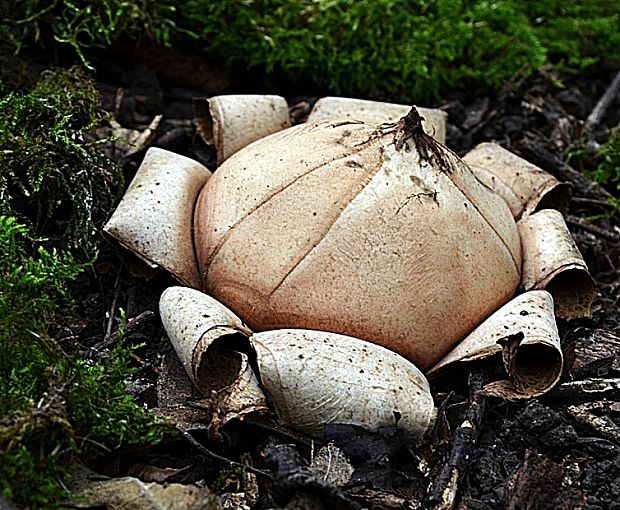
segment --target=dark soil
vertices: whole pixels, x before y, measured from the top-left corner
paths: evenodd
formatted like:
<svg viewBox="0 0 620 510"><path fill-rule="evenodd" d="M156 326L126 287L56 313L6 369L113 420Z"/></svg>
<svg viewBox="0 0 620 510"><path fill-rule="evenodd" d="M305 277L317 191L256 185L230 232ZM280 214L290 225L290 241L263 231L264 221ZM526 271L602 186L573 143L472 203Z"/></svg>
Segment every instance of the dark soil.
<svg viewBox="0 0 620 510"><path fill-rule="evenodd" d="M480 398L477 409L478 429L463 460L456 501L459 508L483 509L620 508L620 407L618 395L620 329L618 260L620 251L618 217L588 220L612 211L606 203L608 193L583 179L577 159L565 164L571 148L606 139L609 129L620 121L620 103L617 97L588 141L582 125L615 74L615 69L599 68L589 74L564 76L543 72L523 82L507 84L497 95L476 97L456 93L438 106L450 113L447 145L460 155L481 141L494 140L574 185L568 223L596 282L598 293L592 318L559 324L567 361L560 387L542 398L516 402ZM168 480L190 483L202 480L222 493L244 493L249 508L275 508L296 500L288 508L311 508L309 499L320 500L324 508L445 508L436 494L440 470L454 455L453 433L473 404L469 386L485 367L474 366L445 380L430 381L440 412L438 423L428 442L415 450L404 445L394 430L373 434L351 428L326 430L327 435L348 457L356 470L350 483L339 489L313 475L303 464L309 455L309 444L261 424L240 424L230 429L228 442L216 443L206 433L207 424L194 423L191 434L214 453L268 472L269 479L258 474L257 485L235 472L233 465L199 450L179 437L149 450L116 452L95 465L100 471L116 476L134 473L137 463L169 467L190 466ZM147 343L135 356L142 369L129 386L137 398L151 408L159 405L157 386L164 359L175 355L158 318L158 297L174 281L163 273L149 273L125 253L106 243L95 266L74 285L77 309L63 320L56 337L64 348L94 357L108 345L117 327L114 319L120 306L134 322L127 327L127 341ZM155 116L163 113L163 120L149 146L161 147L189 156L214 169L214 153L198 136L192 122L192 97L239 90L219 68L203 66L208 75L197 85L174 73L174 64L183 68L187 62L168 61L165 73L136 62L119 64L114 58L97 64L105 106L123 127L143 131ZM316 97L279 89L303 116ZM129 183L147 148L120 160ZM591 391L577 391L567 383L582 385L595 378L616 380ZM251 487L258 488L257 495L250 497ZM277 445L292 444L288 451Z"/></svg>

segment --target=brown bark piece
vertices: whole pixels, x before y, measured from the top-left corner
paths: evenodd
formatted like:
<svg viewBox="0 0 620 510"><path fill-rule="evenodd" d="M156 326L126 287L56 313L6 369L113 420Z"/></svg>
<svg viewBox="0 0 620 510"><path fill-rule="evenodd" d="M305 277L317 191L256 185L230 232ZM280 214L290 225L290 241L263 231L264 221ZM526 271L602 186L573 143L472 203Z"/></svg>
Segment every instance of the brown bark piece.
<svg viewBox="0 0 620 510"><path fill-rule="evenodd" d="M608 375L610 371L620 371L620 337L612 332L601 329L596 329L586 336L576 341L573 347L573 354L574 360L572 364L571 373L576 378L595 376L601 377Z"/></svg>
<svg viewBox="0 0 620 510"><path fill-rule="evenodd" d="M360 488L347 492L350 496L361 503L367 510L410 510L422 508L421 503L413 501L408 501L403 498L393 494L368 488Z"/></svg>
<svg viewBox="0 0 620 510"><path fill-rule="evenodd" d="M573 510L585 506L585 496L578 490L561 487L564 476L564 468L549 459L530 450L527 450L523 464L513 477L513 489L512 494L506 506L507 510L537 510L558 509Z"/></svg>
<svg viewBox="0 0 620 510"><path fill-rule="evenodd" d="M616 420L620 413L620 403L603 400L604 401L587 403L567 407L567 411L572 415L575 420L598 433L602 437L616 444L620 444L620 426L617 425L611 415L615 415Z"/></svg>
<svg viewBox="0 0 620 510"><path fill-rule="evenodd" d="M268 445L263 453L267 460L274 468L273 492L278 500L289 502L287 508L314 510L356 510L361 507L340 489L311 472L297 451L291 445Z"/></svg>

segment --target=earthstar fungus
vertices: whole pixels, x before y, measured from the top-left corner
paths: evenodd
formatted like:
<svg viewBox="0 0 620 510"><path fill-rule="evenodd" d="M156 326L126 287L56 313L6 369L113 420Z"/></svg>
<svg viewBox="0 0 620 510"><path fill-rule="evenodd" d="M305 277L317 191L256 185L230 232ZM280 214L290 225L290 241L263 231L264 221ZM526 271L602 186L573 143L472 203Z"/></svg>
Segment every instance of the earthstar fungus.
<svg viewBox="0 0 620 510"><path fill-rule="evenodd" d="M497 145L478 146L462 160L423 130L421 113L414 108L397 121L387 115L403 106L328 97L317 104L308 122L239 144L230 155L218 146L219 167L213 175L198 163L158 149L151 149L105 231L142 258L171 272L180 282L195 289L172 287L161 296L162 321L191 379L203 393L217 394L222 406L221 422L266 409L269 400L283 424L319 437L325 423L354 423L371 428L396 424L418 439L428 427L434 414L428 383L415 365L431 374L445 371L453 362L500 356L506 371L505 379L488 384L485 393L506 398L521 398L546 392L557 380L563 366L552 296L557 297L556 312L569 318L587 314L594 293L585 263L571 241L560 214L544 208L567 206L566 185ZM585 283L577 294L566 290L566 280L556 275L577 270ZM441 137L445 115L440 112L432 122L440 127L426 130ZM173 185L160 186L156 199L152 196L163 172ZM556 255L549 257L544 243L551 238ZM220 144L228 124L222 115ZM532 291L513 297L519 285Z"/></svg>

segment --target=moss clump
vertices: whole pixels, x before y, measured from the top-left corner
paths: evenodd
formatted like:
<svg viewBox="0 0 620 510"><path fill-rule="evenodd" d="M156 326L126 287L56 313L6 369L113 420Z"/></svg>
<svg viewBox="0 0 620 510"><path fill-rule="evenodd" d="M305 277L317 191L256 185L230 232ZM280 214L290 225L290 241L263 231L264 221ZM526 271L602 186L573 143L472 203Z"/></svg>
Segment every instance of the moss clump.
<svg viewBox="0 0 620 510"><path fill-rule="evenodd" d="M37 333L45 330L58 306L68 300L67 283L76 277L83 270L84 266L75 262L74 258L68 253L61 254L55 250L48 251L40 245L35 249L36 256L27 255L25 244L33 244L25 225L20 225L14 217L0 216L0 344L5 345L23 341L29 342L36 338ZM0 407L11 404L6 395L1 392L3 396Z"/></svg>
<svg viewBox="0 0 620 510"><path fill-rule="evenodd" d="M25 245L32 242L24 225L20 225L13 217L0 216L0 494L17 503L34 507L44 507L50 496L59 493L55 478L63 472L63 464L58 459L67 446L67 423L63 416L59 399L49 394L52 379L57 375L56 351L44 334L55 310L68 295L67 283L81 271L82 267L74 262L70 255L63 256L54 251L50 252L39 246L34 257L27 255Z"/></svg>
<svg viewBox="0 0 620 510"><path fill-rule="evenodd" d="M71 255L47 250L31 238L25 225L18 223L14 217L0 216L0 494L22 508L56 508L60 500L66 497L61 481L69 473L76 458L94 456L125 445L138 444L153 444L161 440L167 428L156 421L125 392L126 380L134 370L130 366L131 348L122 345L122 340L109 354L95 362L68 357L46 334L55 312L69 301L68 283L86 267L75 262Z"/></svg>
<svg viewBox="0 0 620 510"><path fill-rule="evenodd" d="M120 342L112 352L96 360L76 359L68 355L47 335L56 312L71 305L69 285L94 260L99 242L98 228L110 212L122 182L120 170L104 156L102 142L91 135L93 130L105 117L99 106L100 99L92 80L80 69L47 71L31 91L9 92L0 98L0 226L0 495L22 508L55 508L67 496L62 484L77 458L88 458L129 444L153 444L160 440L167 429L156 421L125 392L127 378L131 375L131 349Z"/></svg>
<svg viewBox="0 0 620 510"><path fill-rule="evenodd" d="M210 53L220 55L233 64L265 69L269 72L281 70L289 77L307 79L322 87L338 93L372 96L387 95L410 100L430 99L451 87L472 83L482 85L496 85L515 76L530 73L545 62L545 51L537 39L526 15L514 1L486 2L440 1L370 0L354 2L342 0L312 2L303 0L236 2L210 2L190 0L182 11L197 25L204 27L199 35Z"/></svg>
<svg viewBox="0 0 620 510"><path fill-rule="evenodd" d="M620 127L613 128L607 141L603 143L595 150L584 148L573 150L569 157L574 158L587 177L600 184L612 194L611 198L609 198L609 203L612 208L611 211L601 217L610 217L616 214L620 209Z"/></svg>
<svg viewBox="0 0 620 510"><path fill-rule="evenodd" d="M282 1L264 0L221 2L201 0L180 0L178 25L197 33L206 51L241 69L254 68L272 73L283 72L286 76L339 94L387 97L409 102L436 99L452 89L471 90L496 87L505 81L527 76L546 63L555 62L580 68L601 60L620 60L620 3L586 0L572 4L556 1L536 5L524 0L439 0L432 2L420 0L332 0L328 1L288 0Z"/></svg>
<svg viewBox="0 0 620 510"><path fill-rule="evenodd" d="M138 40L146 38L161 44L191 44L243 71L253 68L270 75L283 73L287 78L335 93L373 97L382 96L409 102L424 101L439 97L451 89L471 90L496 87L505 81L523 77L549 62L572 68L582 68L602 60L620 60L620 4L614 1L584 0L577 2L553 1L534 3L524 0L435 0L229 0L104 0L94 3L83 0L8 0L0 17L5 44L14 51L33 44L62 45L72 47L83 63L89 62L85 51L93 47L110 47L121 35Z"/></svg>
<svg viewBox="0 0 620 510"><path fill-rule="evenodd" d="M593 180L607 187L608 190L614 194L616 199L620 200L620 128L617 127L611 131L608 141L600 145L598 149L591 155L587 163L587 167L591 169L585 173Z"/></svg>
<svg viewBox="0 0 620 510"><path fill-rule="evenodd" d="M165 433L173 433L173 427L169 424L157 421L135 402L126 391L127 380L136 370L131 364L131 352L142 346L129 347L123 346L122 341L104 358L95 362L88 360L76 360L69 369L67 392L67 415L74 431L73 438L81 454L96 455L129 445L154 445L161 441Z"/></svg>
<svg viewBox="0 0 620 510"><path fill-rule="evenodd" d="M0 214L15 215L32 227L35 234L63 238L74 252L90 258L95 251L97 240L96 229L108 213L115 198L114 192L122 182L120 171L105 157L100 147L102 142L93 138L90 132L106 117L100 107L100 98L92 80L78 68L46 72L33 91L23 93L11 92L0 98L0 147L0 189L5 190L0 195Z"/></svg>
<svg viewBox="0 0 620 510"><path fill-rule="evenodd" d="M614 0L583 0L575 2L567 2L563 0L551 0L543 2L532 2L524 0L519 2L522 10L527 13L537 37L546 49L549 59L565 68L578 70L602 61L620 61L620 4Z"/></svg>
<svg viewBox="0 0 620 510"><path fill-rule="evenodd" d="M168 44L174 28L172 17L175 11L173 3L169 1L145 0L99 0L95 2L84 0L4 0L0 5L0 35L4 35L4 48L17 54L33 45L52 46L57 43L66 49L71 47L84 65L91 66L83 55L84 50L96 47L108 47L121 35L127 35L135 39L149 38L160 44Z"/></svg>

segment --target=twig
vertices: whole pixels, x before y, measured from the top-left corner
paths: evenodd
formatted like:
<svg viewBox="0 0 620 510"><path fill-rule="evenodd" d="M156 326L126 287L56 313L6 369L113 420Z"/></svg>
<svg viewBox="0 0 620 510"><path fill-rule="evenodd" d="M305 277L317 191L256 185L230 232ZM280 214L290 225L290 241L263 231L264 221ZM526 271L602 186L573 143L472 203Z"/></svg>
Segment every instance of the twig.
<svg viewBox="0 0 620 510"><path fill-rule="evenodd" d="M454 508L458 497L459 485L465 476L472 453L478 438L485 409L485 397L479 394L486 380L486 373L480 368L471 369L469 381L471 403L460 426L453 432L451 449L447 460L438 476L432 485L427 498L425 507L437 510L449 510Z"/></svg>
<svg viewBox="0 0 620 510"><path fill-rule="evenodd" d="M579 197L574 197L571 199L574 205L584 205L599 206L602 208L614 208L614 205L609 202L610 201L604 200L591 198Z"/></svg>
<svg viewBox="0 0 620 510"><path fill-rule="evenodd" d="M196 440L190 433L177 427L187 441L198 450L205 455L228 464L240 467L250 472L268 479L269 480L273 481L273 476L269 473L250 466L248 466L219 455L209 449Z"/></svg>
<svg viewBox="0 0 620 510"><path fill-rule="evenodd" d="M552 153L542 147L534 140L528 138L524 138L518 142L518 147L524 157L532 163L547 171L561 180L571 182L573 186L575 195L601 200L607 200L613 196L598 184L590 180L578 171Z"/></svg>
<svg viewBox="0 0 620 510"><path fill-rule="evenodd" d="M127 159L136 154L144 150L148 146L155 136L161 122L163 118L163 114L158 114L153 119L149 125L142 131L133 143L133 146L124 154L124 159Z"/></svg>
<svg viewBox="0 0 620 510"><path fill-rule="evenodd" d="M113 321L115 316L116 303L117 303L120 292L119 284L121 271L120 267L117 273L115 282L114 287L115 291L113 297L112 303L110 309L109 316L106 328L106 334L104 338L104 344L110 338L111 334Z"/></svg>
<svg viewBox="0 0 620 510"><path fill-rule="evenodd" d="M586 120L585 125L586 131L590 132L600 124L607 110L620 89L620 71L618 71L611 83L590 114Z"/></svg>
<svg viewBox="0 0 620 510"><path fill-rule="evenodd" d="M128 335L141 326L147 321L153 318L155 315L154 311L146 310L137 316L127 320L123 329L123 334ZM118 330L108 335L100 342L92 347L92 349L99 350L109 347L119 340L119 332Z"/></svg>
<svg viewBox="0 0 620 510"><path fill-rule="evenodd" d="M566 382L557 386L550 392L544 396L544 400L555 403L564 403L568 402L575 403L606 399L610 401L618 401L620 398L620 378L592 378L583 380Z"/></svg>
<svg viewBox="0 0 620 510"><path fill-rule="evenodd" d="M566 219L568 224L582 229L595 235L603 238L613 242L620 242L620 236L606 229L594 225L574 216L570 215Z"/></svg>

